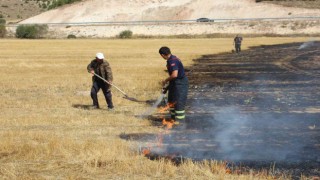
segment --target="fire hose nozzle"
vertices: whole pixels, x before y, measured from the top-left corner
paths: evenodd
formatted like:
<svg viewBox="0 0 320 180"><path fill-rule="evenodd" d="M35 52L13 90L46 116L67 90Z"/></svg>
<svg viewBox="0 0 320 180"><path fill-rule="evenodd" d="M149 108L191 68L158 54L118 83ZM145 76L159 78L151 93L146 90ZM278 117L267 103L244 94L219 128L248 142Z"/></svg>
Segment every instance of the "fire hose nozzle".
<svg viewBox="0 0 320 180"><path fill-rule="evenodd" d="M168 90L168 86L162 88L162 93L165 94L166 94Z"/></svg>

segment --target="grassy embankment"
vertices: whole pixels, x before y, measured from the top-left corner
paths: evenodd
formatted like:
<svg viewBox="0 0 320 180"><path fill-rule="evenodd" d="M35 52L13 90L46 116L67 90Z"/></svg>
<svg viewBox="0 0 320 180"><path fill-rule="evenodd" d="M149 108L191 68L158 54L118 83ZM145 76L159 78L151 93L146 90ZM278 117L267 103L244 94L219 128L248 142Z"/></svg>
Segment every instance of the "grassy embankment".
<svg viewBox="0 0 320 180"><path fill-rule="evenodd" d="M17 179L30 178L34 179L43 178L47 179L66 178L72 179L85 178L94 179L99 178L142 179L153 178L166 179L170 178L179 179L247 179L259 176L261 179L268 178L264 172L257 175L230 175L219 165L187 162L180 166L176 166L166 161L151 161L138 153L138 143L134 141L127 141L118 137L123 133L158 133L162 128L152 126L148 119L139 119L134 116L143 112L149 106L142 103L131 102L122 98L120 93L113 89L114 101L116 108L114 112L107 112L103 95L99 94L100 105L105 109L92 111L75 108L72 105L91 105L91 99L89 93L91 86L91 77L86 71L86 66L94 56L96 52L104 52L113 69L114 75L114 83L124 90L129 96L142 100L156 99L160 92L160 86L158 82L168 75L164 72L165 62L158 54L158 48L163 45L171 47L173 53L180 57L186 66L192 66L192 60L202 55L223 52L230 52L232 45L232 38L222 38L220 39L185 39L104 40L8 40L2 39L0 45L1 70L0 75L0 106L1 110L0 123L0 178ZM249 46L274 44L309 40L305 38L244 38L243 50Z"/></svg>

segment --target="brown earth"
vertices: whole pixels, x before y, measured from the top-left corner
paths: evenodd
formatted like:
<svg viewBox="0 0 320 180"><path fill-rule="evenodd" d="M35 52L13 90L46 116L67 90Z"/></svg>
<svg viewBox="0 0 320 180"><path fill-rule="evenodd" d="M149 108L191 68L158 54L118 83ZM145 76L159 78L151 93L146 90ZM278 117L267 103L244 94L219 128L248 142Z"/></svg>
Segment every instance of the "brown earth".
<svg viewBox="0 0 320 180"><path fill-rule="evenodd" d="M37 2L38 1L30 1L12 0L0 0L0 16L1 14L5 20L6 18L7 22L18 22L24 19L26 19L39 14L45 11L45 10L41 8Z"/></svg>

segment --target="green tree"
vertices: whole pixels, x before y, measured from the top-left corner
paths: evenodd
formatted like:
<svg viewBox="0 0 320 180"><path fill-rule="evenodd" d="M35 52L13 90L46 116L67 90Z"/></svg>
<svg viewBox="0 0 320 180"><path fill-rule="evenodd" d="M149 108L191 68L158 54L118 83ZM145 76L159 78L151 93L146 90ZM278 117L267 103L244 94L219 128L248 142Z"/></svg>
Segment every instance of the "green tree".
<svg viewBox="0 0 320 180"><path fill-rule="evenodd" d="M76 39L76 36L72 34L70 34L66 37L69 39Z"/></svg>
<svg viewBox="0 0 320 180"><path fill-rule="evenodd" d="M120 32L119 37L123 39L127 39L132 38L133 32L130 30L127 30Z"/></svg>
<svg viewBox="0 0 320 180"><path fill-rule="evenodd" d="M6 20L5 19L1 19L0 17L0 24L6 24Z"/></svg>
<svg viewBox="0 0 320 180"><path fill-rule="evenodd" d="M56 8L60 6L62 6L66 4L70 4L78 1L82 1L80 0L53 0L49 6L49 2L47 5L48 9L52 9Z"/></svg>
<svg viewBox="0 0 320 180"><path fill-rule="evenodd" d="M48 27L47 25L19 25L16 30L16 37L18 38L33 39L37 39L41 38L47 33Z"/></svg>
<svg viewBox="0 0 320 180"><path fill-rule="evenodd" d="M47 9L47 5L44 3L43 2L42 7L43 9Z"/></svg>
<svg viewBox="0 0 320 180"><path fill-rule="evenodd" d="M0 27L0 37L2 38L6 36L6 31L7 33L5 25L1 24Z"/></svg>

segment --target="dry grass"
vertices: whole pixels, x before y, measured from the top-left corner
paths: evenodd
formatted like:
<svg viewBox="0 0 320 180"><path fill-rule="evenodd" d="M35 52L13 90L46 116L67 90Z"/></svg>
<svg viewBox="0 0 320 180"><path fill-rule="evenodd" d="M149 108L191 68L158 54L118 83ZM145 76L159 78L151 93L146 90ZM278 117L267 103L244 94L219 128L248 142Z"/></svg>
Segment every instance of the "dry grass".
<svg viewBox="0 0 320 180"><path fill-rule="evenodd" d="M232 38L224 39L158 39L128 40L1 40L0 47L1 70L0 75L0 91L1 95L0 104L1 111L0 122L0 178L15 179L148 179L152 178L163 179L253 179L258 177L254 174L244 175L230 175L217 163L200 163L186 162L180 166L176 166L166 160L156 161L151 161L139 154L137 142L120 139L119 135L123 133L158 133L162 128L155 127L146 119L138 119L133 116L143 112L148 106L144 104L127 101L114 89L114 101L116 108L115 112L109 112L105 109L92 111L74 108L74 104L91 105L91 99L88 93L91 87L91 77L86 71L86 66L98 51L104 52L112 67L114 73L115 83L131 96L141 100L156 99L160 91L159 81L165 77L165 62L157 53L159 46L166 45L171 47L172 51L182 59L185 65L192 65L192 60L202 55L230 51L232 47ZM249 46L300 41L306 41L308 38L244 38L244 50ZM102 107L106 107L101 93L99 99ZM270 178L266 175L257 175L261 179Z"/></svg>

